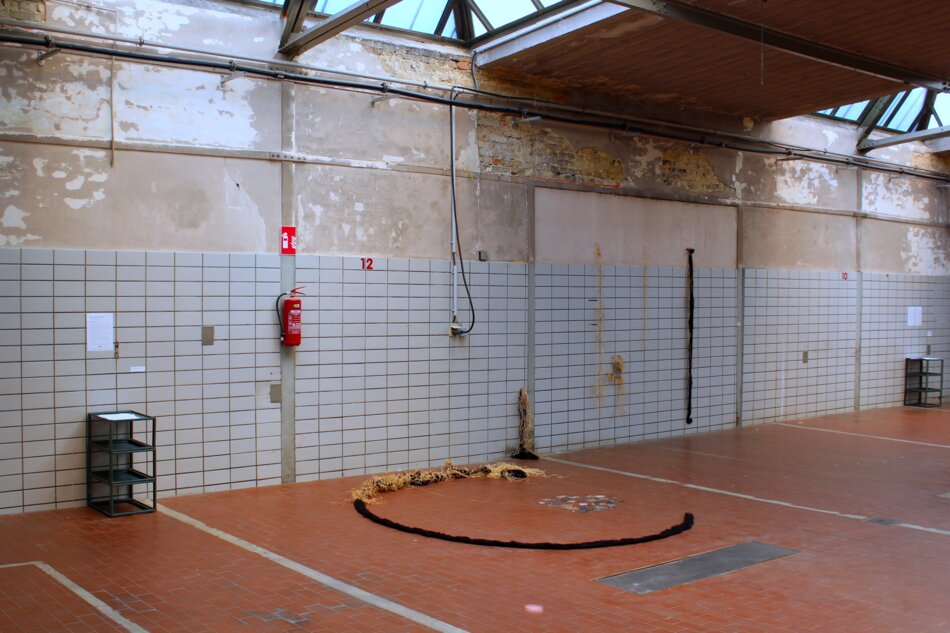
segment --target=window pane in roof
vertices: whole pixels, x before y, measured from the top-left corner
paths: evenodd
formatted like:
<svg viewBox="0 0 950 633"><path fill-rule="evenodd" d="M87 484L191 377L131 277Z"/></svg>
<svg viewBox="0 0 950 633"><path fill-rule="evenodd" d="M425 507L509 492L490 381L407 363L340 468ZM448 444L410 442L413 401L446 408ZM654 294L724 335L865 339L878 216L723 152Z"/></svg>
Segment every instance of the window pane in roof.
<svg viewBox="0 0 950 633"><path fill-rule="evenodd" d="M402 0L402 1L386 9L383 19L381 23L384 25L426 33L434 33L446 4L445 0Z"/></svg>
<svg viewBox="0 0 950 633"><path fill-rule="evenodd" d="M483 23L476 16L472 15L473 29L475 37L485 34L487 30ZM492 24L496 27L497 25Z"/></svg>
<svg viewBox="0 0 950 633"><path fill-rule="evenodd" d="M455 16L453 11L449 16L445 26L441 35L448 38L458 38L458 36L455 21Z"/></svg>
<svg viewBox="0 0 950 633"><path fill-rule="evenodd" d="M561 1L562 0L540 0L541 4L545 7L549 7L554 5Z"/></svg>
<svg viewBox="0 0 950 633"><path fill-rule="evenodd" d="M330 14L335 14L351 6L355 3L354 0L317 0L314 11Z"/></svg>
<svg viewBox="0 0 950 633"><path fill-rule="evenodd" d="M930 127L938 127L950 125L950 94L944 93L938 93L934 102L934 110L937 117L931 117L931 123Z"/></svg>
<svg viewBox="0 0 950 633"><path fill-rule="evenodd" d="M858 121L869 102L868 100L844 106L839 106L833 116L834 116L852 121Z"/></svg>
<svg viewBox="0 0 950 633"><path fill-rule="evenodd" d="M879 127L884 125L889 119L894 112L903 102L906 95L906 90L895 95L888 107L879 119Z"/></svg>
<svg viewBox="0 0 950 633"><path fill-rule="evenodd" d="M903 132L906 132L919 114L927 91L923 87L912 90L910 94L899 107L890 121L882 119L887 128Z"/></svg>
<svg viewBox="0 0 950 633"><path fill-rule="evenodd" d="M493 28L498 28L537 11L533 3L529 0L477 0L477 4L489 21ZM477 27L475 33L479 35Z"/></svg>

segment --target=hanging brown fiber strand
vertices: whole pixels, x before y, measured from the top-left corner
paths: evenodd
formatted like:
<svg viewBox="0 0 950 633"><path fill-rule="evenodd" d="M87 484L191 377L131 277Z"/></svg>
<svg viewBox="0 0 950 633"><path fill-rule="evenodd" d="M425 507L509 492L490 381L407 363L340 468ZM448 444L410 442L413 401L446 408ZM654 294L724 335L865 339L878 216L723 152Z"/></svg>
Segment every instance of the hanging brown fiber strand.
<svg viewBox="0 0 950 633"><path fill-rule="evenodd" d="M685 513L682 522L654 534L644 536L570 543L506 541L448 534L431 530L405 525L377 515L369 509L367 503L373 503L380 494L414 486L422 486L443 481L472 478L523 479L530 477L546 477L543 470L526 468L503 462L475 467L456 467L448 460L441 471L420 470L375 476L351 492L356 511L362 516L379 525L403 532L446 541L475 545L524 549L543 549L564 550L600 548L638 544L659 540L680 534L692 528L695 520L691 513Z"/></svg>
<svg viewBox="0 0 950 633"><path fill-rule="evenodd" d="M409 487L418 487L449 480L475 478L510 479L524 479L528 477L545 477L545 473L539 469L527 468L504 462L500 462L476 467L455 467L450 460L446 460L445 464L441 470L419 470L377 475L364 482L360 487L351 492L351 496L354 501L374 503L379 495Z"/></svg>
<svg viewBox="0 0 950 633"><path fill-rule="evenodd" d="M528 459L535 460L540 459L535 452L535 446L534 416L531 410L531 404L527 389L522 386L519 391L519 397L518 408L520 421L519 434L519 450L512 457L516 459Z"/></svg>

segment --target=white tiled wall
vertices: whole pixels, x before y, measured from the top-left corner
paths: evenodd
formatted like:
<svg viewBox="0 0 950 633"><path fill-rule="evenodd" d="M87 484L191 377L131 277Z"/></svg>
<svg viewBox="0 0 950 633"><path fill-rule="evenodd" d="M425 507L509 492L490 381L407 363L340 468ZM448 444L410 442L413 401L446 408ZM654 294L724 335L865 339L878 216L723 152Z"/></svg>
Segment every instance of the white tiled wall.
<svg viewBox="0 0 950 633"><path fill-rule="evenodd" d="M269 384L279 380L279 355L274 330L273 299L279 291L278 256L183 253L147 253L26 249L0 249L0 293L3 308L0 352L3 392L0 402L0 509L41 509L71 505L85 500L85 412L129 408L159 417L157 452L160 496L280 482L279 406L269 403ZM114 312L119 353L85 351L85 316L87 312ZM202 346L201 326L215 326L216 343Z"/></svg>
<svg viewBox="0 0 950 633"><path fill-rule="evenodd" d="M859 281L853 271L845 281L840 272L747 269L745 275L743 418L747 423L807 417L853 410L855 349L857 338L857 294ZM809 355L806 363L803 356L806 351Z"/></svg>
<svg viewBox="0 0 950 633"><path fill-rule="evenodd" d="M864 318L862 324L861 383L861 408L896 406L903 404L904 362L906 357L921 356L927 353L927 344L931 345L931 355L949 360L950 346L950 279L934 277L878 273L865 274L863 297ZM922 325L908 327L907 312L908 306L922 307Z"/></svg>
<svg viewBox="0 0 950 633"><path fill-rule="evenodd" d="M478 320L474 333L464 338L449 338L450 294L448 262L374 258L372 270L363 270L360 258L311 256L297 258L297 281L315 296L304 300L304 327L309 334L297 352L297 480L440 464L447 458L463 463L501 457L517 445L517 393L526 380L527 273L525 264L469 262L469 281ZM460 280L459 320L469 323L468 303Z"/></svg>
<svg viewBox="0 0 950 633"><path fill-rule="evenodd" d="M858 287L861 283L860 408L896 406L903 404L904 358L925 354L929 342L932 355L946 359L950 352L950 280L941 277L878 273L850 274L845 281L841 272L817 271L746 270L743 417L746 423L806 417L854 410L854 381L858 334ZM922 326L907 326L907 307L920 305L923 315ZM802 352L809 351L808 363L803 362Z"/></svg>
<svg viewBox="0 0 950 633"><path fill-rule="evenodd" d="M535 311L528 314L528 269L525 264L470 262L469 280L478 320L471 336L448 337L451 292L447 261L376 259L367 271L359 258L301 256L296 259L298 285L305 285L303 343L296 352L296 466L299 480L440 464L445 458L469 463L503 457L518 444L517 392L527 381L529 316L535 318L535 404L537 447L546 452L729 427L736 420L737 278L735 270L697 269L692 426L685 425L686 269L540 264L535 267ZM131 408L158 417L159 494L168 495L270 484L280 482L280 404L271 401L271 387L280 383L280 353L274 303L281 289L279 256L254 254L144 253L1 248L0 253L0 513L83 503L85 412ZM835 272L746 270L744 294L744 422L758 422L853 410L860 276ZM901 404L904 356L923 353L930 342L933 356L950 357L950 279L866 273L861 290L861 404L865 407ZM85 313L114 312L119 353L85 351ZM906 326L906 307L923 307L923 327ZM622 381L610 380L614 356L623 360ZM459 317L469 323L464 289L460 283ZM202 344L202 326L214 326L214 344Z"/></svg>
<svg viewBox="0 0 950 633"><path fill-rule="evenodd" d="M736 277L734 270L698 269L695 280L696 310L695 315L693 425L686 426L686 342L687 302L685 268L538 264L536 268L536 387L535 400L537 444L540 450L562 450L720 428L735 421ZM622 383L618 381L612 365L615 355L623 359Z"/></svg>

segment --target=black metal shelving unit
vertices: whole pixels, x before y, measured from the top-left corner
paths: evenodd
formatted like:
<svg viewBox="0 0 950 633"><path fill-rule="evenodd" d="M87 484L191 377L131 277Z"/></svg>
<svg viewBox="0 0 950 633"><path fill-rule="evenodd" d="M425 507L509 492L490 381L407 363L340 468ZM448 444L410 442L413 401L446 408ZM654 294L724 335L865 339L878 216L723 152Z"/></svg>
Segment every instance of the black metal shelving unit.
<svg viewBox="0 0 950 633"><path fill-rule="evenodd" d="M905 358L905 377L904 406L937 407L942 406L943 381L943 359L931 357L922 357L918 358Z"/></svg>
<svg viewBox="0 0 950 633"><path fill-rule="evenodd" d="M87 414L87 505L111 517L154 512L157 506L156 491L156 418L133 411L113 411Z"/></svg>

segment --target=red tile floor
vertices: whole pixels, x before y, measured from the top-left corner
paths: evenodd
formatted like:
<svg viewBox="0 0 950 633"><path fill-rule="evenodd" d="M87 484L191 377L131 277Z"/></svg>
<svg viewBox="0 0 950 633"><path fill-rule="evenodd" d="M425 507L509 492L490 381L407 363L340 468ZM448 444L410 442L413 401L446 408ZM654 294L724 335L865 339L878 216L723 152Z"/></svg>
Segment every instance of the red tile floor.
<svg viewBox="0 0 950 633"><path fill-rule="evenodd" d="M386 529L358 516L347 498L363 477L167 499L164 512L110 520L87 508L0 517L0 631L479 631L950 631L950 497L937 496L950 491L950 410L898 408L775 424L556 455L537 464L551 476L520 481L464 480L390 493L372 508L378 514L403 523L449 533L506 540L571 542L642 535L662 530L692 511L696 518L694 529L669 539L633 546L593 550L541 551L482 547L434 540ZM641 596L594 580L750 540L797 550L798 554ZM622 499L614 510L578 514L539 503L544 497L602 494ZM3 566L32 561L45 563L104 603L105 614L35 566Z"/></svg>

